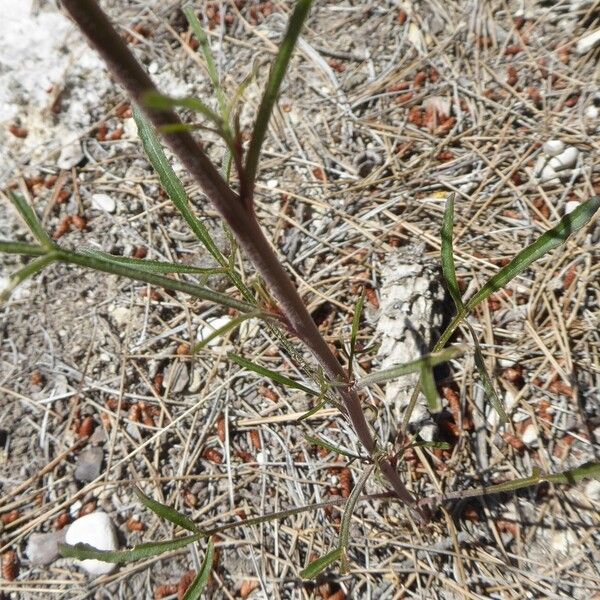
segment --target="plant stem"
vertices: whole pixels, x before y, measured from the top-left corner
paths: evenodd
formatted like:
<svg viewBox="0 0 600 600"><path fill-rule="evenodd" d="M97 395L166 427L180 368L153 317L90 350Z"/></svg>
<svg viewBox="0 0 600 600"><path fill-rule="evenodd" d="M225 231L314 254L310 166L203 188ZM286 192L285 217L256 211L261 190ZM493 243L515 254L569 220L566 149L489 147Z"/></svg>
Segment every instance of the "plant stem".
<svg viewBox="0 0 600 600"><path fill-rule="evenodd" d="M269 287L271 292L280 304L281 311L287 319L290 328L308 347L332 381L347 384L338 388L345 405L348 416L361 442L377 464L399 498L413 508L413 512L420 521L426 518L405 486L387 457L379 451L363 412L359 397L351 386L344 368L335 357L316 326L290 278L273 251L255 217L254 212L226 183L189 131L182 129L162 134L170 148L188 170L229 226L237 240ZM144 111L159 132L164 125L182 124L175 111L153 109L144 105L144 95L158 93L150 78L138 63L95 0L63 0L63 5L89 40L106 62L112 74Z"/></svg>

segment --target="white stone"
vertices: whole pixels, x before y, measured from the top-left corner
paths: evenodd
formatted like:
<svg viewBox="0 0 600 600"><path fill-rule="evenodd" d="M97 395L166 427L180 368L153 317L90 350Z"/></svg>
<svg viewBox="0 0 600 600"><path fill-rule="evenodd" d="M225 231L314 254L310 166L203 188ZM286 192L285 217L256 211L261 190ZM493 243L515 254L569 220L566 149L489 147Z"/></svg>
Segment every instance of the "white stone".
<svg viewBox="0 0 600 600"><path fill-rule="evenodd" d="M256 462L261 466L262 466L266 465L268 461L266 453L262 451L259 451L256 455Z"/></svg>
<svg viewBox="0 0 600 600"><path fill-rule="evenodd" d="M53 531L46 533L33 533L29 538L25 552L30 562L34 566L42 566L48 564L59 557L58 544L65 542L66 529L57 531Z"/></svg>
<svg viewBox="0 0 600 600"><path fill-rule="evenodd" d="M557 156L563 152L565 148L565 144L560 140L548 140L543 146L543 150L545 154L551 157Z"/></svg>
<svg viewBox="0 0 600 600"><path fill-rule="evenodd" d="M116 306L109 311L113 319L114 319L118 326L123 327L127 324L131 317L131 310L124 306Z"/></svg>
<svg viewBox="0 0 600 600"><path fill-rule="evenodd" d="M109 213L114 213L116 209L116 202L113 198L106 194L101 193L97 193L92 195L92 199L91 204L93 209L99 210L103 210Z"/></svg>
<svg viewBox="0 0 600 600"><path fill-rule="evenodd" d="M65 542L70 545L74 545L78 543L83 543L88 544L97 549L113 551L117 549L117 540L114 528L108 515L100 510L96 512L86 515L74 521L68 530L65 538ZM93 576L97 576L107 574L113 571L116 566L115 564L93 559L86 559L82 561L76 561L87 573Z"/></svg>
<svg viewBox="0 0 600 600"><path fill-rule="evenodd" d="M586 53L600 43L600 27L594 31L590 33L582 38L577 42L576 49L577 53L582 54Z"/></svg>
<svg viewBox="0 0 600 600"><path fill-rule="evenodd" d="M268 189L273 189L277 188L279 184L278 180L274 179L271 179L267 181L266 185Z"/></svg>
<svg viewBox="0 0 600 600"><path fill-rule="evenodd" d="M539 181L542 183L557 183L560 181L554 168L548 163L542 170L538 177Z"/></svg>
<svg viewBox="0 0 600 600"><path fill-rule="evenodd" d="M597 120L600 114L600 109L594 105L590 105L585 109L584 114L585 118L591 120Z"/></svg>
<svg viewBox="0 0 600 600"><path fill-rule="evenodd" d="M437 431L437 426L431 423L427 423L419 428L418 432L420 437L426 442L433 442L434 438Z"/></svg>
<svg viewBox="0 0 600 600"><path fill-rule="evenodd" d="M551 159L548 163L548 167L552 167L553 171L560 171L565 169L575 167L579 154L579 150L573 146L568 146L563 152L556 156Z"/></svg>
<svg viewBox="0 0 600 600"><path fill-rule="evenodd" d="M600 502L600 480L593 479L593 480L588 481L585 487L584 493L586 497L593 501Z"/></svg>
<svg viewBox="0 0 600 600"><path fill-rule="evenodd" d="M134 119L132 118L128 118L123 120L123 130L126 137L132 139L138 139L138 129Z"/></svg>
<svg viewBox="0 0 600 600"><path fill-rule="evenodd" d="M150 63L148 67L148 72L151 74L155 74L158 72L159 68L159 66L157 62L154 61Z"/></svg>
<svg viewBox="0 0 600 600"><path fill-rule="evenodd" d="M580 204L577 200L572 200L565 203L564 211L565 215L569 214L575 210Z"/></svg>
<svg viewBox="0 0 600 600"><path fill-rule="evenodd" d="M537 433L537 429L534 424L530 424L525 427L525 429L522 434L521 438L524 443L528 445L532 444L537 441L538 437Z"/></svg>
<svg viewBox="0 0 600 600"><path fill-rule="evenodd" d="M77 165L84 157L80 142L76 140L63 147L56 164L61 169L68 170Z"/></svg>
<svg viewBox="0 0 600 600"><path fill-rule="evenodd" d="M212 333L228 324L232 319L228 316L220 316L222 317L211 318L207 319L205 324L201 325L197 333L197 337L198 341L202 341L210 336ZM217 336L209 341L206 345L209 347L219 346L222 342L221 336Z"/></svg>

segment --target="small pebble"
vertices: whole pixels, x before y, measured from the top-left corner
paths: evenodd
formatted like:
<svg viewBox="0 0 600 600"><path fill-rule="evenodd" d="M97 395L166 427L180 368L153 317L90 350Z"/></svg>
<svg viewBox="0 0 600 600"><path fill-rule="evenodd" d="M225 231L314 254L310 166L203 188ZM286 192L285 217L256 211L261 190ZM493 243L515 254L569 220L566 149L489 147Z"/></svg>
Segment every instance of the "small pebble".
<svg viewBox="0 0 600 600"><path fill-rule="evenodd" d="M536 426L532 424L528 424L520 437L525 444L530 445L537 441L538 438Z"/></svg>
<svg viewBox="0 0 600 600"><path fill-rule="evenodd" d="M201 325L198 330L197 335L198 342L208 338L213 333L227 324L231 321L231 317L227 316L221 316L223 317L210 318L206 320L206 324ZM207 344L208 347L213 347L222 344L222 340L221 336L217 336L209 341Z"/></svg>
<svg viewBox="0 0 600 600"><path fill-rule="evenodd" d="M101 448L95 447L88 447L80 453L77 459L74 476L77 481L92 481L99 476L104 453Z"/></svg>
<svg viewBox="0 0 600 600"><path fill-rule="evenodd" d="M97 194L93 194L91 203L93 208L99 210L103 210L109 213L114 213L116 209L116 203L114 199L106 194L100 193Z"/></svg>
<svg viewBox="0 0 600 600"><path fill-rule="evenodd" d="M564 209L564 215L569 214L573 212L580 204L578 201L572 200L567 202L566 203Z"/></svg>
<svg viewBox="0 0 600 600"><path fill-rule="evenodd" d="M553 550L558 553L566 555L569 551L574 549L578 544L578 540L576 535L573 531L569 530L567 531L558 531L552 536L551 543Z"/></svg>
<svg viewBox="0 0 600 600"><path fill-rule="evenodd" d="M90 545L99 550L109 550L113 551L117 549L117 540L114 528L109 516L105 513L97 510L96 512L86 515L74 521L66 533L65 541L67 544L74 545L78 543L85 543ZM107 574L113 571L117 564L107 562L94 559L87 559L75 562L80 566L89 574L93 576L97 576Z"/></svg>
<svg viewBox="0 0 600 600"><path fill-rule="evenodd" d="M539 174L538 178L541 183L557 183L560 181L554 168L549 164L542 169L540 174Z"/></svg>
<svg viewBox="0 0 600 600"><path fill-rule="evenodd" d="M266 465L268 461L266 453L262 451L261 451L256 454L256 462L261 466L262 466Z"/></svg>
<svg viewBox="0 0 600 600"><path fill-rule="evenodd" d="M584 494L591 500L598 502L600 502L600 480L593 479L587 482L585 487Z"/></svg>
<svg viewBox="0 0 600 600"><path fill-rule="evenodd" d="M573 146L568 146L563 152L558 155L553 157L548 163L548 167L552 167L556 171L560 171L565 169L575 167L579 154L579 150Z"/></svg>
<svg viewBox="0 0 600 600"><path fill-rule="evenodd" d="M25 552L32 566L42 566L48 564L59 557L58 543L64 543L67 529L63 529L58 531L53 531L46 533L34 533L30 536L26 547Z"/></svg>
<svg viewBox="0 0 600 600"><path fill-rule="evenodd" d="M597 120L600 114L600 109L594 105L590 105L585 109L584 114L585 118L591 120Z"/></svg>
<svg viewBox="0 0 600 600"><path fill-rule="evenodd" d="M593 49L596 45L600 44L600 28L595 30L582 38L578 41L576 46L576 50L578 54L586 54L589 50Z"/></svg>
<svg viewBox="0 0 600 600"><path fill-rule="evenodd" d="M69 170L81 162L85 158L79 141L75 141L63 147L56 164L60 169Z"/></svg>
<svg viewBox="0 0 600 600"><path fill-rule="evenodd" d="M551 157L557 156L563 152L565 148L565 144L560 140L548 140L543 146L543 150L545 154Z"/></svg>

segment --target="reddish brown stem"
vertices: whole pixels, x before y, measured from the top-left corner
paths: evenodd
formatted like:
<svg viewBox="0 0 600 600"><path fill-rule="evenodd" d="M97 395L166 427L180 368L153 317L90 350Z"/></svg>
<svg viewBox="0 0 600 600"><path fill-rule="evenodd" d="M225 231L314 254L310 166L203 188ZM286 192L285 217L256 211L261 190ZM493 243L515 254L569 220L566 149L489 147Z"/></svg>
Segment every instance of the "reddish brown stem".
<svg viewBox="0 0 600 600"><path fill-rule="evenodd" d="M306 344L332 381L348 384L338 387L349 418L362 444L373 458L399 498L410 506L418 520L424 520L424 516L387 457L380 453L372 436L357 394L349 384L345 370L332 353L316 326L289 276L278 259L257 221L253 211L228 185L188 130L182 130L172 133L162 133L166 142L197 182L228 224L237 240L269 287L270 291L280 304L281 311L286 317L294 333ZM145 112L155 127L182 123L174 111L151 109L144 105L143 99L147 93L157 91L150 78L136 60L95 0L63 0L63 5L105 61L113 75Z"/></svg>

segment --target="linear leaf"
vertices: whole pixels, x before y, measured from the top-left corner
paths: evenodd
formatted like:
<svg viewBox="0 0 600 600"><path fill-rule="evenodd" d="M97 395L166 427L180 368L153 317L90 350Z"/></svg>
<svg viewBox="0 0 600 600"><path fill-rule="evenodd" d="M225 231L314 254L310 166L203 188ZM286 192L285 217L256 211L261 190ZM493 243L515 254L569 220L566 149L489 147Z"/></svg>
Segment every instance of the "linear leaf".
<svg viewBox="0 0 600 600"><path fill-rule="evenodd" d="M355 306L354 312L351 332L350 347L348 367L348 375L349 379L352 379L353 367L353 363L355 354L356 342L358 335L365 297L365 289L363 288L362 292Z"/></svg>
<svg viewBox="0 0 600 600"><path fill-rule="evenodd" d="M429 410L432 413L437 413L441 411L442 407L440 398L437 389L432 368L426 364L421 370L421 389L426 398Z"/></svg>
<svg viewBox="0 0 600 600"><path fill-rule="evenodd" d="M222 267L210 268L203 268L177 263L146 259L138 259L113 255L100 251L88 248L80 250L80 254L100 258L118 264L128 265L140 270L156 274L183 273L209 275L227 273L226 269Z"/></svg>
<svg viewBox="0 0 600 600"><path fill-rule="evenodd" d="M218 248L204 225L193 212L190 207L190 201L181 182L172 168L150 123L139 109L134 106L133 112L142 144L150 162L158 174L162 185L173 203L184 218L193 232L222 267L227 265L227 261Z"/></svg>
<svg viewBox="0 0 600 600"><path fill-rule="evenodd" d="M338 547L323 556L318 558L310 563L305 569L300 572L300 577L303 579L313 579L334 562L340 559L342 550Z"/></svg>
<svg viewBox="0 0 600 600"><path fill-rule="evenodd" d="M50 249L55 247L55 245L43 227L40 221L32 208L23 197L16 193L9 191L8 194L9 198L23 219L30 230L43 247Z"/></svg>
<svg viewBox="0 0 600 600"><path fill-rule="evenodd" d="M246 312L256 310L253 306L237 300L228 295L219 293L207 288L191 283L170 278L134 268L128 265L119 264L94 256L88 256L61 249L56 251L57 258L62 261L129 278L134 280L141 281L160 287L183 292L195 297Z"/></svg>
<svg viewBox="0 0 600 600"><path fill-rule="evenodd" d="M239 316L233 319L214 331L195 345L192 350L192 353L196 353L205 347L214 339L223 335L239 326L245 321L252 318L258 317L263 314L259 311L254 311Z"/></svg>
<svg viewBox="0 0 600 600"><path fill-rule="evenodd" d="M224 116L226 112L226 101L224 92L221 85L219 76L209 42L208 38L192 6L187 6L182 9L188 22L200 44L200 48L204 57L208 73L219 104L220 112Z"/></svg>
<svg viewBox="0 0 600 600"><path fill-rule="evenodd" d="M121 551L111 551L99 550L88 544L79 543L75 545L59 544L59 551L63 557L76 558L80 560L89 559L95 559L111 563L125 563L132 562L182 548L201 539L203 534L196 534L161 542L152 542L137 545L130 549Z"/></svg>
<svg viewBox="0 0 600 600"><path fill-rule="evenodd" d="M210 576L214 559L214 544L212 540L209 540L205 556L198 574L184 595L182 600L199 600L203 591L207 584Z"/></svg>
<svg viewBox="0 0 600 600"><path fill-rule="evenodd" d="M0 240L0 253L5 253L32 256L38 256L45 255L48 251L48 249L44 247L16 241Z"/></svg>
<svg viewBox="0 0 600 600"><path fill-rule="evenodd" d="M26 265L11 276L6 286L0 290L0 302L7 301L14 289L25 280L42 270L57 259L56 253L51 251L46 254L38 257L31 261Z"/></svg>
<svg viewBox="0 0 600 600"><path fill-rule="evenodd" d="M281 374L261 366L234 353L229 353L228 358L242 367L258 374L271 380L291 388L299 390L313 396L319 396L319 392L307 387L302 384L291 379Z"/></svg>
<svg viewBox="0 0 600 600"><path fill-rule="evenodd" d="M162 518L176 525L193 532L199 532L199 529L193 521L175 509L159 502L147 496L136 486L133 489L136 495L143 505Z"/></svg>
<svg viewBox="0 0 600 600"><path fill-rule="evenodd" d="M441 251L441 258L443 275L449 291L457 309L460 311L463 305L459 287L456 277L455 269L453 245L454 207L455 195L454 193L448 197L444 214L443 224L441 236L442 240Z"/></svg>
<svg viewBox="0 0 600 600"><path fill-rule="evenodd" d="M580 205L572 212L562 218L556 226L545 233L537 240L516 255L514 259L487 282L480 291L475 294L466 306L467 312L471 312L476 306L486 299L493 293L503 287L526 269L534 262L553 249L565 242L568 237L580 229L588 223L600 206L600 196L595 196Z"/></svg>
<svg viewBox="0 0 600 600"><path fill-rule="evenodd" d="M349 539L351 520L361 493L367 481L373 470L374 466L372 465L365 470L356 484L351 493L345 506L341 522L339 548L341 552L342 573L348 572L349 568L347 553L348 554Z"/></svg>
<svg viewBox="0 0 600 600"><path fill-rule="evenodd" d="M445 281L456 308L458 314L465 313L465 309L456 277L453 246L454 206L455 194L450 194L446 204L441 235L442 239L441 254L442 270ZM501 402L495 391L491 378L488 373L478 339L474 330L469 322L465 321L473 339L475 364L482 382L485 392L493 407L497 412L500 418L500 423L506 423L508 418Z"/></svg>
<svg viewBox="0 0 600 600"><path fill-rule="evenodd" d="M361 459L362 457L352 453L344 450L326 441L321 438L314 436L305 436L305 439L308 444L321 447L326 449L334 453L345 456L352 459Z"/></svg>
<svg viewBox="0 0 600 600"><path fill-rule="evenodd" d="M375 372L368 375L356 383L356 388L362 388L375 383L380 383L405 375L416 372L421 371L424 365L432 367L447 361L465 352L467 346L455 345L440 351L427 354L420 358L413 361L392 366L390 368Z"/></svg>
<svg viewBox="0 0 600 600"><path fill-rule="evenodd" d="M170 97L154 91L150 91L143 95L142 101L144 105L150 108L161 110L166 109L170 109L176 107L184 108L201 114L214 123L220 128L223 127L223 119L217 114L199 98L191 97L184 97L178 98Z"/></svg>
<svg viewBox="0 0 600 600"><path fill-rule="evenodd" d="M269 76L259 108L255 123L245 166L245 179L246 193L251 196L256 177L259 157L266 134L271 114L284 76L290 59L304 22L307 17L313 0L298 0L289 21L287 30L280 45L278 53L271 67Z"/></svg>

